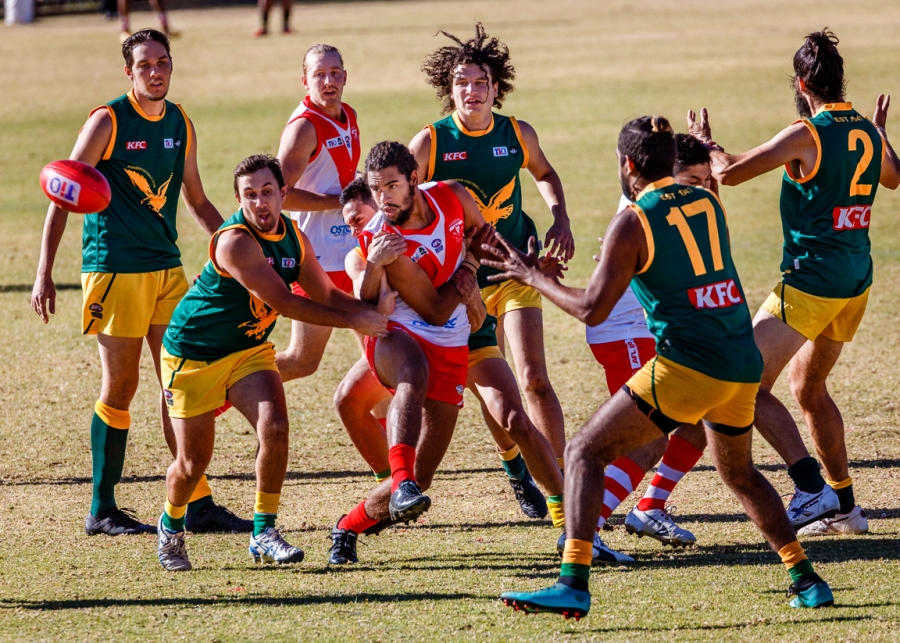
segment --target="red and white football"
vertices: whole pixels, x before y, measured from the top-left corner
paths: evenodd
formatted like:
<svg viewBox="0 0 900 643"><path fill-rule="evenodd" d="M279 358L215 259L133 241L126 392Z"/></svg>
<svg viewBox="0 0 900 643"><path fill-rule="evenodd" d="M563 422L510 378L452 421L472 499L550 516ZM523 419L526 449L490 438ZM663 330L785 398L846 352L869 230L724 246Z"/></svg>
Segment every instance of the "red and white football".
<svg viewBox="0 0 900 643"><path fill-rule="evenodd" d="M110 187L105 177L93 167L82 162L71 160L59 160L48 164L42 170L40 176L40 185L47 197L62 208L70 212L82 214L102 212L109 205L111 198Z"/></svg>

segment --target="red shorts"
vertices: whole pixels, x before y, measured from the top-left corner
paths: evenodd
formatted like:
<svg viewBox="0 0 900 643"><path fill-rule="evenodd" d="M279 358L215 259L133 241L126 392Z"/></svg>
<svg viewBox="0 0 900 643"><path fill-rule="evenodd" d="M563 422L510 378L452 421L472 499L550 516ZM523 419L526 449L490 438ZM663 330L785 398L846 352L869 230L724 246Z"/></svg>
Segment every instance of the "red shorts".
<svg viewBox="0 0 900 643"><path fill-rule="evenodd" d="M614 394L648 361L656 356L655 340L650 338L636 338L589 345L596 359L604 369L610 394Z"/></svg>
<svg viewBox="0 0 900 643"><path fill-rule="evenodd" d="M336 287L345 293L352 294L353 290L353 282L345 271L333 271L326 273ZM296 295L309 298L297 282L291 284L292 292Z"/></svg>
<svg viewBox="0 0 900 643"><path fill-rule="evenodd" d="M426 394L428 399L456 405L462 407L468 367L468 346L446 347L433 344L415 334L400 324L389 322L388 329L403 331L416 340L426 356L429 368L429 375ZM365 341L365 353L371 371L380 382L375 365L375 350L378 338L366 336ZM395 390L385 386L393 395Z"/></svg>

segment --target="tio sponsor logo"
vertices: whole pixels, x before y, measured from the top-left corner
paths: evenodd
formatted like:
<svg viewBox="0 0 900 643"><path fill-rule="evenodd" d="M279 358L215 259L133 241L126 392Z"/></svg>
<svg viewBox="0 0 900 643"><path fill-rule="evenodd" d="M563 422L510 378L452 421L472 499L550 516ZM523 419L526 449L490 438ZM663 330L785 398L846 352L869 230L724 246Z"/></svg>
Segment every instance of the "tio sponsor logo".
<svg viewBox="0 0 900 643"><path fill-rule="evenodd" d="M126 150L130 151L137 150L146 150L148 146L146 141L127 141L126 144Z"/></svg>
<svg viewBox="0 0 900 643"><path fill-rule="evenodd" d="M330 228L330 232L333 236L342 237L351 234L350 226L346 225L335 225Z"/></svg>
<svg viewBox="0 0 900 643"><path fill-rule="evenodd" d="M426 256L428 252L425 247L420 245L416 250L411 257L411 261L418 263L419 260Z"/></svg>
<svg viewBox="0 0 900 643"><path fill-rule="evenodd" d="M164 139L164 148L167 149L174 149L174 143L173 139L169 138L165 138L167 139Z"/></svg>
<svg viewBox="0 0 900 643"><path fill-rule="evenodd" d="M462 151L460 152L447 152L443 154L443 161L447 162L452 161L459 161L467 159L467 151Z"/></svg>
<svg viewBox="0 0 900 643"><path fill-rule="evenodd" d="M297 263L295 258L282 258L282 268L294 268Z"/></svg>
<svg viewBox="0 0 900 643"><path fill-rule="evenodd" d="M714 309L728 307L743 303L743 298L733 278L725 281L719 282L696 288L692 288L687 291L691 302L696 309Z"/></svg>
<svg viewBox="0 0 900 643"><path fill-rule="evenodd" d="M505 145L500 147L493 147L493 157L505 157L509 155L509 150Z"/></svg>
<svg viewBox="0 0 900 643"><path fill-rule="evenodd" d="M80 192L81 187L80 184L73 182L66 178L55 172L51 172L49 180L47 182L47 188L51 194L61 200L77 206L79 202Z"/></svg>
<svg viewBox="0 0 900 643"><path fill-rule="evenodd" d="M845 230L866 229L869 227L872 205L856 205L858 206L839 207L835 207L833 211L833 230Z"/></svg>
<svg viewBox="0 0 900 643"><path fill-rule="evenodd" d="M350 148L351 144L351 138L348 134L348 136L338 136L327 140L325 144L327 149L330 150L337 148L342 147Z"/></svg>

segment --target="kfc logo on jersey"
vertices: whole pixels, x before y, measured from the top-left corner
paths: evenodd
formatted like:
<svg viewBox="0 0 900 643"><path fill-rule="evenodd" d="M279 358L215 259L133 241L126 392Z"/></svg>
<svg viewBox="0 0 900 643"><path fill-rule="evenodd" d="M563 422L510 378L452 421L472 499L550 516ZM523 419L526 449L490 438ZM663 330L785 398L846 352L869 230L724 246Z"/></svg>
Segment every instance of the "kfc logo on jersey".
<svg viewBox="0 0 900 643"><path fill-rule="evenodd" d="M147 150L147 141L127 141L126 144L126 150L130 151L139 150Z"/></svg>
<svg viewBox="0 0 900 643"><path fill-rule="evenodd" d="M833 211L833 230L845 230L866 229L869 227L872 205L856 205L858 206L839 207L835 207Z"/></svg>
<svg viewBox="0 0 900 643"><path fill-rule="evenodd" d="M688 295L692 304L698 309L714 309L728 307L734 305L743 303L743 298L734 280L729 278L729 280L715 283L688 290Z"/></svg>
<svg viewBox="0 0 900 643"><path fill-rule="evenodd" d="M273 257L267 257L267 262L268 260L269 265L274 267L275 263L275 261Z"/></svg>
<svg viewBox="0 0 900 643"><path fill-rule="evenodd" d="M493 157L505 157L509 155L509 150L505 145L500 147L493 147Z"/></svg>
<svg viewBox="0 0 900 643"><path fill-rule="evenodd" d="M296 258L282 258L282 268L293 268L297 265Z"/></svg>
<svg viewBox="0 0 900 643"><path fill-rule="evenodd" d="M458 161L467 159L467 151L462 151L460 152L445 152L443 155L443 161L447 162L452 161Z"/></svg>

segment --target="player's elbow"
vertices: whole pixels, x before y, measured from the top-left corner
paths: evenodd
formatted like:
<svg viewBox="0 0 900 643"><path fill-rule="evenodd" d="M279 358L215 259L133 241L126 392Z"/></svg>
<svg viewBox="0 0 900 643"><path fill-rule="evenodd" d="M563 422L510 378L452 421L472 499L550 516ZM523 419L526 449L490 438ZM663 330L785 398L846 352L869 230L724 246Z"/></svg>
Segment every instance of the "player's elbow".
<svg viewBox="0 0 900 643"><path fill-rule="evenodd" d="M587 309L586 307L579 316L580 321L589 326L596 326L606 321L609 312L598 308Z"/></svg>
<svg viewBox="0 0 900 643"><path fill-rule="evenodd" d="M899 172L881 181L881 185L886 188L890 190L894 190L900 187L900 172Z"/></svg>

